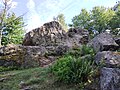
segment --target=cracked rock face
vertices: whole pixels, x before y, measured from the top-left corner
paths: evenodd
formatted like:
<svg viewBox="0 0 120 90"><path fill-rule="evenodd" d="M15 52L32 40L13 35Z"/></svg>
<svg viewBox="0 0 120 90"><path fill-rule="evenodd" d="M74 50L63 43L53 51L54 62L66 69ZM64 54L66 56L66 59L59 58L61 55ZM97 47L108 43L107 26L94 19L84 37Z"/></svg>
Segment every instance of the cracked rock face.
<svg viewBox="0 0 120 90"><path fill-rule="evenodd" d="M100 82L101 90L120 90L120 69L118 68L107 68L105 67L101 69L101 75L100 79L101 81Z"/></svg>
<svg viewBox="0 0 120 90"><path fill-rule="evenodd" d="M26 34L24 39L23 41L23 45L26 46L46 46L44 47L49 46L54 46L65 45L71 47L76 45L79 46L79 45L88 43L89 37L89 32L86 30L78 28L71 28L67 31L69 32L65 32L65 29L64 31L62 27L58 22L54 21L51 21L53 22L46 23L42 26L39 28L34 29Z"/></svg>
<svg viewBox="0 0 120 90"><path fill-rule="evenodd" d="M116 52L106 51L101 51L103 52L98 52L95 57L95 60L96 64L100 65L99 64L106 66L104 67L110 67L110 68L114 67L112 68L116 67L120 68L120 52Z"/></svg>
<svg viewBox="0 0 120 90"><path fill-rule="evenodd" d="M48 46L49 44L49 46L55 44L60 44L62 41L63 43L66 37L65 35L65 31L64 31L59 23L55 21L47 23L46 23L42 26L39 28L34 29L26 34L23 42L23 45L28 46L40 46L40 45L44 46Z"/></svg>
<svg viewBox="0 0 120 90"><path fill-rule="evenodd" d="M7 66L5 67L12 66L17 66L27 68L40 66L41 62L40 64L40 57L42 57L46 52L47 54L47 51L44 47L40 46L42 47L38 46L24 46L10 45L11 46L1 47L0 50L0 66Z"/></svg>
<svg viewBox="0 0 120 90"><path fill-rule="evenodd" d="M93 39L90 43L90 44L94 49L96 52L103 51L114 51L119 49L119 46L115 41L111 34L104 32L106 33L102 33L93 38Z"/></svg>

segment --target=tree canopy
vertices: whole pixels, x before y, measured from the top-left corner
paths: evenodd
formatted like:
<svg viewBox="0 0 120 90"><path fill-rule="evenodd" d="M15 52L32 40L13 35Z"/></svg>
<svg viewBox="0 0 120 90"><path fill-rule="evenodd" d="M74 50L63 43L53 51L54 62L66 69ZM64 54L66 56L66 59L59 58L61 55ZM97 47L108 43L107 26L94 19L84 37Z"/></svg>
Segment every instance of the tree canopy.
<svg viewBox="0 0 120 90"><path fill-rule="evenodd" d="M67 30L67 24L65 23L65 19L64 14L60 14L57 16L57 20L61 25L66 32Z"/></svg>
<svg viewBox="0 0 120 90"><path fill-rule="evenodd" d="M74 17L73 17L71 26L75 27L79 27L89 30L91 32L95 31L96 32L100 33L105 31L107 29L111 29L111 31L114 31L114 29L119 28L120 28L120 11L119 6L117 10L118 11L115 11L110 8L106 8L102 6L95 6L97 7L92 7L94 8L90 11L85 10L87 9L82 9L79 15L77 15Z"/></svg>
<svg viewBox="0 0 120 90"><path fill-rule="evenodd" d="M9 15L6 19L6 24L3 29L2 36L2 43L1 41L2 45L13 44L11 43L15 44L19 44L22 43L23 36L24 34L24 29L23 31L24 24L23 19L20 15L20 17L18 17L13 13Z"/></svg>
<svg viewBox="0 0 120 90"><path fill-rule="evenodd" d="M23 37L24 31L23 27L24 25L24 24L22 16L17 17L15 14L16 13L10 12L11 5L10 0L3 0L2 4L3 2L3 4L1 8L0 9L0 46L1 44L3 45L10 44L12 43L17 44L21 43Z"/></svg>

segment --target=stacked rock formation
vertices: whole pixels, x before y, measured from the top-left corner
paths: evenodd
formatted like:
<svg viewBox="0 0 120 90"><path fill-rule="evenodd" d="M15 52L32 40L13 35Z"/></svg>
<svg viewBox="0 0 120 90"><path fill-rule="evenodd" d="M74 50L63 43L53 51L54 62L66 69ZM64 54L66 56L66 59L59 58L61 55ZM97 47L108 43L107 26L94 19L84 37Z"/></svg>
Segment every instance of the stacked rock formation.
<svg viewBox="0 0 120 90"><path fill-rule="evenodd" d="M103 33L102 33L98 35L94 38L93 38L89 44L89 45L93 46L93 47L96 52L97 53L95 57L95 61L97 65L101 65L102 69L101 67L100 74L100 90L120 90L120 54L119 49L120 51L120 46L119 37L115 38L111 35L113 34L105 33L107 32Z"/></svg>
<svg viewBox="0 0 120 90"><path fill-rule="evenodd" d="M19 46L20 45L10 45L5 47L1 47L0 50L0 61L2 66L13 66L15 63L18 67L18 64L22 66L23 67L27 68L31 67L44 66L49 64L53 62L57 56L63 55L66 52L75 47L79 47L82 44L86 44L89 40L89 34L87 30L84 30L79 28L75 29L73 28L71 29L67 32L64 31L59 23L55 21L51 21L53 22L46 23L42 26L38 28L34 29L26 34L24 40L23 39L23 44ZM10 62L12 63L9 63Z"/></svg>

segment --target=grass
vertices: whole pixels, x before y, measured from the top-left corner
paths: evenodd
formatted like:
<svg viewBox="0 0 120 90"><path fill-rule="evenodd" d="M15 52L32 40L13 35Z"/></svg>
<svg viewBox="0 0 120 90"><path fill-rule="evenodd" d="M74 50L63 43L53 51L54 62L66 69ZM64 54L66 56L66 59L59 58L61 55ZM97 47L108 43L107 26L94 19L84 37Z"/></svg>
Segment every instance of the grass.
<svg viewBox="0 0 120 90"><path fill-rule="evenodd" d="M96 74L98 70L94 70L94 66L92 67L93 64L90 62L93 60L94 56L94 52L91 48L84 46L80 49L76 49L70 52L63 56L63 58L62 62L58 58L58 62L59 62L54 69L58 69L58 75L64 77L66 77L61 80L57 80L58 76L57 76L51 72L51 67L47 67L41 68L42 67L27 69L17 70L9 68L8 69L1 67L0 70L0 90L83 90L82 88L84 88L84 90L100 90L98 89L100 88L94 89L98 86L96 86L99 81L96 79L99 75L99 72L97 77L96 78ZM66 83L65 84L64 79L66 79L69 78L70 82ZM95 73L94 78L95 76L95 81L93 78L92 74L90 74L94 72ZM72 57L70 58L66 57L68 56ZM8 71L8 70L12 70L13 71ZM75 80L75 83L70 83L73 82L74 82ZM85 56L88 55L87 57ZM75 59L74 61L72 60ZM63 71L62 73L60 72ZM68 72L70 73L65 73ZM90 58L89 56L90 54ZM71 77L68 77L69 76ZM94 81L96 82L93 82ZM83 83L84 82L86 83Z"/></svg>
<svg viewBox="0 0 120 90"><path fill-rule="evenodd" d="M55 77L51 75L53 74L49 73L49 69L47 68L30 68L32 69L18 70L10 71L0 72L0 90L18 90L22 89L29 88L29 90L81 90L77 88L79 87L78 86L72 85L64 85L66 84L56 82Z"/></svg>

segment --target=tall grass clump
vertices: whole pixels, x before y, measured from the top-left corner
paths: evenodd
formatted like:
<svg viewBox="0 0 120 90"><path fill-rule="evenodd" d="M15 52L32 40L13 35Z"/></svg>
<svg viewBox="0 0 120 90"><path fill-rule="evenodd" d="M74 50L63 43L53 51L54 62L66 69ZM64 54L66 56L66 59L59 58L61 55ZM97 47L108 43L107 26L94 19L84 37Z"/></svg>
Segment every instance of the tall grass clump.
<svg viewBox="0 0 120 90"><path fill-rule="evenodd" d="M52 66L51 67L51 72L56 76L57 80L61 82L61 81L68 84L74 84L85 83L89 81L90 77L92 77L94 74L95 67L94 64L94 56L95 54L93 49L85 45L80 48L77 48L67 53L57 60L57 62Z"/></svg>

